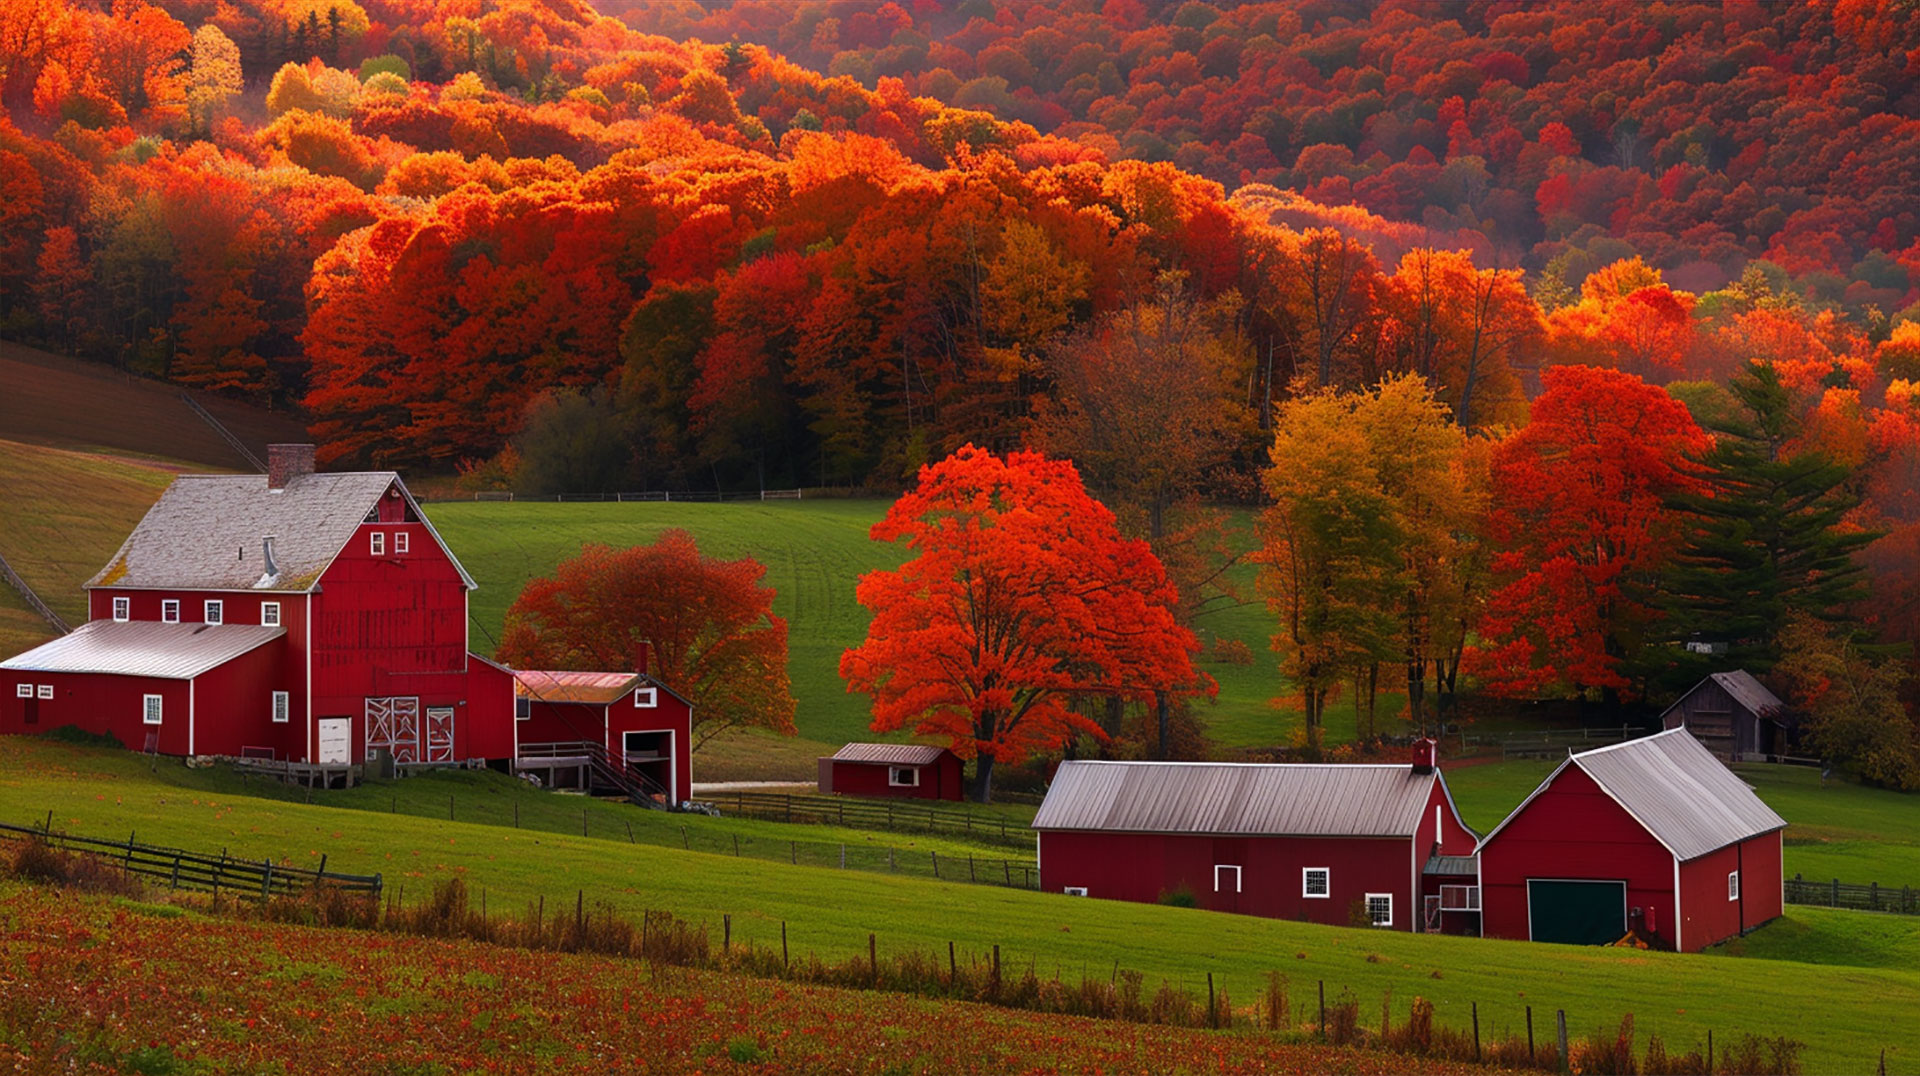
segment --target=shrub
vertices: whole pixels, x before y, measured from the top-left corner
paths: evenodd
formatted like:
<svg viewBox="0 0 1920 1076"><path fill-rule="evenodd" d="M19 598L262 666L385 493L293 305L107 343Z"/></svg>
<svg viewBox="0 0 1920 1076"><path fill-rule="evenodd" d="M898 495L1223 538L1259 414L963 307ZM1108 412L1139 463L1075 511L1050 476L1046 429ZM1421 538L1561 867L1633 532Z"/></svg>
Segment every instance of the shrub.
<svg viewBox="0 0 1920 1076"><path fill-rule="evenodd" d="M1343 990L1334 1003L1327 1008L1327 1040L1334 1045L1351 1045L1358 1042L1361 1034L1358 1021L1360 1003L1351 988Z"/></svg>
<svg viewBox="0 0 1920 1076"><path fill-rule="evenodd" d="M1283 1030L1289 1026L1288 978L1276 971L1268 971L1266 978L1266 985L1262 1010L1265 1029L1271 1031Z"/></svg>
<svg viewBox="0 0 1920 1076"><path fill-rule="evenodd" d="M85 891L137 897L144 890L139 881L111 861L99 856L66 852L37 837L29 837L14 848L6 867L12 875L26 880Z"/></svg>
<svg viewBox="0 0 1920 1076"><path fill-rule="evenodd" d="M1251 666L1255 660L1253 652L1245 642L1237 639L1217 639L1212 648L1212 658L1217 662L1234 666Z"/></svg>
<svg viewBox="0 0 1920 1076"><path fill-rule="evenodd" d="M1198 908L1198 901L1196 895L1190 886L1182 885L1170 891L1162 891L1157 899L1159 904L1170 907L1191 908Z"/></svg>
<svg viewBox="0 0 1920 1076"><path fill-rule="evenodd" d="M41 734L44 739L80 746L120 749L124 751L125 745L111 732L97 733L89 732L74 724L67 724Z"/></svg>

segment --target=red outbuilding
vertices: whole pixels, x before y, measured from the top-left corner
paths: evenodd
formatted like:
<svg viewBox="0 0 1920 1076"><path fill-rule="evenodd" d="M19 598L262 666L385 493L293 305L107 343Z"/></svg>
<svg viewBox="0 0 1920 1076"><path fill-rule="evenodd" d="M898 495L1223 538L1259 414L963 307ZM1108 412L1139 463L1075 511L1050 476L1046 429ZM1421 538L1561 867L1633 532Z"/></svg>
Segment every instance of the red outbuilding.
<svg viewBox="0 0 1920 1076"><path fill-rule="evenodd" d="M691 702L646 674L523 670L514 672L519 741L516 771L539 775L547 783L592 788L600 759L664 801L677 804L690 796Z"/></svg>
<svg viewBox="0 0 1920 1076"><path fill-rule="evenodd" d="M1651 945L1691 952L1746 932L1782 914L1781 832L1787 823L1683 727L1655 735L1570 756L1504 821L1482 840L1478 851L1484 936L1581 944L1612 944L1634 932Z"/></svg>
<svg viewBox="0 0 1920 1076"><path fill-rule="evenodd" d="M948 749L930 745L849 743L834 755L818 759L818 786L820 792L865 796L888 796L959 801L963 798L961 760Z"/></svg>
<svg viewBox="0 0 1920 1076"><path fill-rule="evenodd" d="M1362 923L1399 930L1440 930L1441 885L1464 889L1448 861L1469 854L1476 838L1461 821L1434 761L1432 741L1420 742L1412 765L1261 764L1069 761L1061 765L1036 817L1042 889L1085 896L1151 903L1188 892L1199 906L1209 909L1338 925ZM1470 918L1455 925L1468 933L1478 927Z"/></svg>

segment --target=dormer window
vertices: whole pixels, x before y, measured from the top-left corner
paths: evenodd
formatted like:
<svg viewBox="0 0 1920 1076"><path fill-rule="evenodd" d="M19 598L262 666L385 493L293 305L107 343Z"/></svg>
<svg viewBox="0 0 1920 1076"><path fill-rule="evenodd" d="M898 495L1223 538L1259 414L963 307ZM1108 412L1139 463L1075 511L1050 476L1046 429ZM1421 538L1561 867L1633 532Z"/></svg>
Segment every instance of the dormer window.
<svg viewBox="0 0 1920 1076"><path fill-rule="evenodd" d="M385 533L380 531L375 531L370 533L370 555L377 557L384 556L386 552Z"/></svg>
<svg viewBox="0 0 1920 1076"><path fill-rule="evenodd" d="M130 620L130 597L114 597L112 601L112 617L115 622L125 622Z"/></svg>
<svg viewBox="0 0 1920 1076"><path fill-rule="evenodd" d="M651 687L637 688L633 694L634 706L641 708L651 708L657 706L657 693L655 688Z"/></svg>
<svg viewBox="0 0 1920 1076"><path fill-rule="evenodd" d="M179 623L181 603L175 599L166 599L161 602L161 620L165 623Z"/></svg>
<svg viewBox="0 0 1920 1076"><path fill-rule="evenodd" d="M396 555L409 553L409 533L402 531L393 533L393 550Z"/></svg>
<svg viewBox="0 0 1920 1076"><path fill-rule="evenodd" d="M204 604L204 623L211 625L218 625L223 623L224 613L224 600L206 600Z"/></svg>

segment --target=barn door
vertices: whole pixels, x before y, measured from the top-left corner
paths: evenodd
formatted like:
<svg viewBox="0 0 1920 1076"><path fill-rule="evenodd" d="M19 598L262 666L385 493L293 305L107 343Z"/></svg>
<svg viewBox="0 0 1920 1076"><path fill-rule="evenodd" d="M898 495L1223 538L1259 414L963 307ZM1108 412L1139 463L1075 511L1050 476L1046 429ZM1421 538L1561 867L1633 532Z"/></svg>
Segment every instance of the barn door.
<svg viewBox="0 0 1920 1076"><path fill-rule="evenodd" d="M367 698L366 705L367 746L369 750L386 749L397 763L404 764L422 761L418 697Z"/></svg>
<svg viewBox="0 0 1920 1076"><path fill-rule="evenodd" d="M454 754L454 709L450 707L436 707L425 710L424 762L452 762Z"/></svg>

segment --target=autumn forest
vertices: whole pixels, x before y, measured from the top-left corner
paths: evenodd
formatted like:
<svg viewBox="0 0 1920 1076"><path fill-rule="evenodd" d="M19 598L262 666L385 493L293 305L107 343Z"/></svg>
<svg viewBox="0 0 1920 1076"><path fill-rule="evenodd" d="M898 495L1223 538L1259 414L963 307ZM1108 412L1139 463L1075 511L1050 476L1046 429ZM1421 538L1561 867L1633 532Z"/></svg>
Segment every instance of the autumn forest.
<svg viewBox="0 0 1920 1076"><path fill-rule="evenodd" d="M1208 3L1198 0L602 2L550 0L10 0L0 18L0 336L306 416L325 463L453 474L465 487L547 493L826 487L899 493L940 461L1070 459L1091 493L1166 566L1153 600L1184 624L1215 600L1265 600L1278 616L1274 647L1312 727L1331 694L1401 690L1416 718L1444 713L1462 678L1499 695L1619 700L1670 693L1727 653L1793 692L1825 750L1874 782L1920 787L1913 644L1920 631L1920 20L1903 0L1765 3ZM1221 506L1259 506L1260 595L1231 593ZM1140 693L1176 710L1206 685L1177 654L1181 675Z"/></svg>

